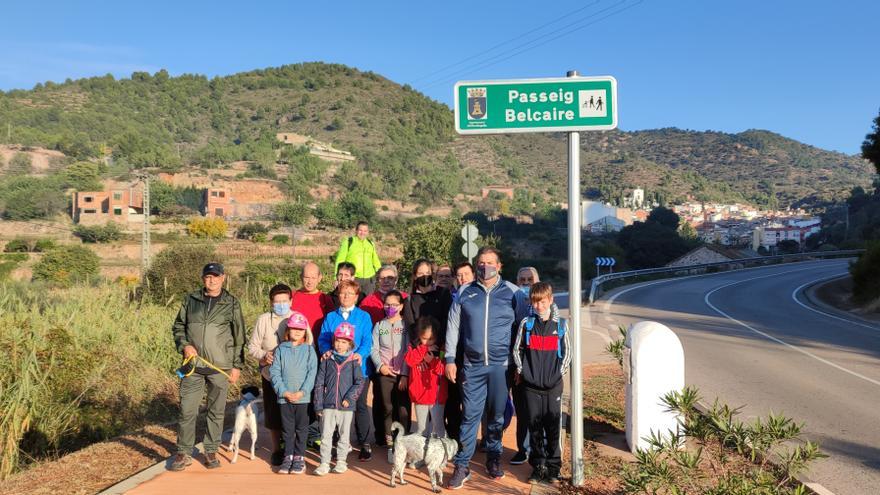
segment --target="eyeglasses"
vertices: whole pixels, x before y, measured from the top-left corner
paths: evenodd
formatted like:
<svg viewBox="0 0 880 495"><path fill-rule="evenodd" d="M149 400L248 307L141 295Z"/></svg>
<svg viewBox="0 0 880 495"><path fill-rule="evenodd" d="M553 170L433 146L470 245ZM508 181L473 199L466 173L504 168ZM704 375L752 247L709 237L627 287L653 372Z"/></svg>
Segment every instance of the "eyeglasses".
<svg viewBox="0 0 880 495"><path fill-rule="evenodd" d="M387 277L382 277L378 279L381 281L386 282L390 281L394 281L398 278L397 277L391 276L385 276Z"/></svg>

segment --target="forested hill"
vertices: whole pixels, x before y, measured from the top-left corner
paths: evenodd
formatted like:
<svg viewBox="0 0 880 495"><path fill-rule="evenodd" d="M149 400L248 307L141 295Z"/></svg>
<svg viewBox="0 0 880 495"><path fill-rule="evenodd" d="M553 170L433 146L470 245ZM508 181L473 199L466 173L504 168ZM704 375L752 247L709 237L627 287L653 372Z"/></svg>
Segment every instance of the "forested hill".
<svg viewBox="0 0 880 495"><path fill-rule="evenodd" d="M200 75L169 76L167 72L135 73L128 79L116 80L111 76L37 85L34 89L0 92L0 139L1 143L56 149L77 160L93 160L109 153L117 164L172 169L188 165L215 169L243 159L253 163L253 174L272 176L277 153L276 132L289 131L308 135L354 153L359 162L341 166L333 175L315 179L337 190L358 189L376 198L391 198L424 203L451 202L458 192L475 193L484 185L512 185L564 200L566 179L565 146L561 136L543 134L462 138L454 134L450 108L378 75L335 64L304 63L208 79ZM673 201L689 194L702 199L745 200L767 205L819 201L841 196L855 185L869 185L872 169L860 159L814 148L765 131L730 134L663 129L654 131L583 133L584 187L612 202L633 187L644 187L650 196Z"/></svg>

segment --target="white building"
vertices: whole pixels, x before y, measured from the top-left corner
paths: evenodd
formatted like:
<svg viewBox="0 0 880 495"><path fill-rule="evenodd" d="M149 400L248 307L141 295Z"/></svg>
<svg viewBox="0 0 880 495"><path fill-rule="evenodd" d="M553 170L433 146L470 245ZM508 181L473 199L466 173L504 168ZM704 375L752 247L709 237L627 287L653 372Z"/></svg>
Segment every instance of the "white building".
<svg viewBox="0 0 880 495"><path fill-rule="evenodd" d="M613 206L594 201L585 200L581 202L582 224L582 229L589 229L590 225L607 216L616 217L617 215L617 208Z"/></svg>
<svg viewBox="0 0 880 495"><path fill-rule="evenodd" d="M633 208L640 208L644 203L644 190L640 188L633 189L632 198L632 202Z"/></svg>
<svg viewBox="0 0 880 495"><path fill-rule="evenodd" d="M608 215L594 222L590 223L586 228L592 233L619 232L626 226L625 222L615 216Z"/></svg>

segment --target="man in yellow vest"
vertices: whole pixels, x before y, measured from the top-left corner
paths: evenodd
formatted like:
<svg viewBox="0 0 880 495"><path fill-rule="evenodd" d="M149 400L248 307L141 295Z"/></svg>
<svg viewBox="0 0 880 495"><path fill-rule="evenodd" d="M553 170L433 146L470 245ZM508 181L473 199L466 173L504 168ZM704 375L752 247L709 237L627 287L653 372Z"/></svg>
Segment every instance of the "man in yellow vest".
<svg viewBox="0 0 880 495"><path fill-rule="evenodd" d="M374 277L381 264L375 247L372 241L368 239L369 229L367 222L361 221L356 225L356 235L342 239L336 258L336 268L343 262L352 263L356 268L355 279L361 288L362 293L371 294L374 289Z"/></svg>

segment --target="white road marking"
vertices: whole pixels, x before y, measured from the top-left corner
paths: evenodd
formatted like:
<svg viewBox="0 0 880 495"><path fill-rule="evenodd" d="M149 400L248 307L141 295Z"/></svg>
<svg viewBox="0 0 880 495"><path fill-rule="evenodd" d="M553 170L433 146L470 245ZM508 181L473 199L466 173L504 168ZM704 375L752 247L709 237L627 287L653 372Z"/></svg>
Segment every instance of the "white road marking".
<svg viewBox="0 0 880 495"><path fill-rule="evenodd" d="M860 326L871 330L878 331L878 327L870 325L865 323L844 318L825 312L807 305L803 303L797 298L797 294L805 287L812 284L823 281L835 279L848 274L848 272L845 273L810 281L794 289L791 295L793 301L802 307L808 310L836 320L850 324Z"/></svg>
<svg viewBox="0 0 880 495"><path fill-rule="evenodd" d="M822 363L878 386L880 386L880 381L875 380L820 357L810 352L790 344L768 334L756 329L751 326L732 317L712 304L709 299L712 294L722 289L738 284L755 280L777 276L793 272L806 270L803 269L799 270L793 270L788 272L776 273L733 282L716 288L709 292L704 297L705 304L724 317L753 332L775 342L814 359Z"/></svg>
<svg viewBox="0 0 880 495"><path fill-rule="evenodd" d="M612 295L605 303L602 311L605 313L610 313L610 309L616 299L620 296L631 291L658 284L693 278L712 276L716 276L728 273L740 273L742 272L768 268L767 266L757 266L728 272L714 273L708 273L679 277L675 277L637 285L623 290ZM805 263L822 263L828 260L813 260L815 261L797 262L792 264L799 265ZM776 267L781 267L786 265L776 265ZM780 272L784 274L789 272Z"/></svg>

